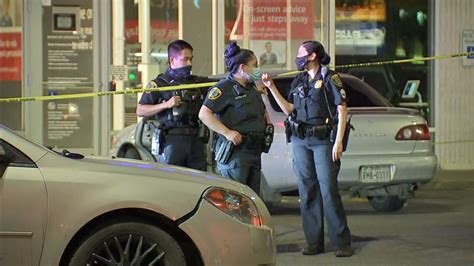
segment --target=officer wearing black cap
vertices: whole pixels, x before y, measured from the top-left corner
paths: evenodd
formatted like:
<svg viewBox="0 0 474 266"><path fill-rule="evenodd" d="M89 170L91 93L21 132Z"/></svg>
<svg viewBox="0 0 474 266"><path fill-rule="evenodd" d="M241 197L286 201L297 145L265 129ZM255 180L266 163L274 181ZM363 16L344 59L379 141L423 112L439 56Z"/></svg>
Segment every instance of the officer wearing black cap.
<svg viewBox="0 0 474 266"><path fill-rule="evenodd" d="M347 257L353 254L351 246L350 231L348 227L345 213L338 190L337 178L340 168L340 160L343 150L343 133L345 129L347 112L345 91L338 75L325 67L330 61L330 57L325 51L321 43L314 41L306 41L299 47L298 55L295 61L297 68L305 71L294 78L287 101L283 98L268 75L264 74L262 80L266 87L270 89L280 107L290 117L285 126L291 135L290 139L293 147L294 163L294 170L298 180L298 187L300 198L300 206L307 246L302 253L306 255L316 255L324 252L324 216L328 223L328 230L331 242L337 246L336 257ZM334 140L330 138L331 131L337 124L337 129Z"/></svg>
<svg viewBox="0 0 474 266"><path fill-rule="evenodd" d="M229 72L227 78L217 83L209 92L199 113L199 118L211 129L218 134L213 149L219 156L225 153L223 160L216 155L217 166L221 175L248 185L256 192L260 192L261 166L261 155L264 142L264 134L268 118L260 93L253 82L261 78L261 73L257 66L257 58L251 50L241 49L236 43L232 42L227 47L224 55L227 68ZM226 144L232 144L230 149L221 152Z"/></svg>
<svg viewBox="0 0 474 266"><path fill-rule="evenodd" d="M205 171L206 167L205 148L202 136L199 136L201 122L198 119L198 113L200 109L207 92L208 88L197 88L197 89L162 91L156 91L149 93L144 93L141 98L137 107L137 115L141 117L152 117L159 122L159 128L160 136L158 139L160 148L154 152L157 161L170 164L192 168ZM183 40L178 40L171 42L168 46L168 55L169 67L165 73L159 75L148 84L146 88L153 88L186 84L209 82L207 78L196 76L191 74L193 55L193 48L189 43Z"/></svg>

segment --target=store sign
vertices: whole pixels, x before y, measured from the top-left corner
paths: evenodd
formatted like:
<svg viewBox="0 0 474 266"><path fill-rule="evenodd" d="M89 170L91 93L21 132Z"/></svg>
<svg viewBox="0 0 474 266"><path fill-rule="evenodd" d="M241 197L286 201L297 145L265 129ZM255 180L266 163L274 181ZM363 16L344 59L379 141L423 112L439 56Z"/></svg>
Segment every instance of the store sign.
<svg viewBox="0 0 474 266"><path fill-rule="evenodd" d="M178 39L178 22L170 22L155 20L151 20L151 43L167 41ZM138 43L139 30L138 27L138 20L125 20L125 38L127 43Z"/></svg>
<svg viewBox="0 0 474 266"><path fill-rule="evenodd" d="M474 53L474 30L466 30L462 32L462 38L463 52L469 52ZM474 66L474 54L462 57L462 63L464 67L470 67Z"/></svg>
<svg viewBox="0 0 474 266"><path fill-rule="evenodd" d="M356 22L344 23L340 23L336 24L336 30L335 34L336 38L336 48L338 54L347 54L370 55L375 55L377 51L377 47L384 45L386 32L385 31L385 27L380 23L372 23L368 22L364 23L354 23Z"/></svg>
<svg viewBox="0 0 474 266"><path fill-rule="evenodd" d="M64 95L78 93L89 93L93 91L93 34L92 1L83 1L80 7L63 6L43 7L43 85L44 95ZM43 142L44 146L75 148L88 148L93 147L93 135L94 107L92 98L84 98L82 99L68 99L43 102Z"/></svg>
<svg viewBox="0 0 474 266"><path fill-rule="evenodd" d="M18 32L0 32L0 81L21 81L22 73L22 38L21 27Z"/></svg>
<svg viewBox="0 0 474 266"><path fill-rule="evenodd" d="M109 67L110 73L110 79L114 81L124 81L128 80L128 66L126 65L110 65L110 69Z"/></svg>
<svg viewBox="0 0 474 266"><path fill-rule="evenodd" d="M239 1L237 7L237 18L230 32L230 40L242 39L243 31L244 16L247 15L250 25L250 40L286 40L288 31L288 19L291 25L291 39L314 39L313 15L314 11L314 5L313 1L299 0L292 0L290 6L287 5L288 0L253 0L250 5L246 5L242 6Z"/></svg>

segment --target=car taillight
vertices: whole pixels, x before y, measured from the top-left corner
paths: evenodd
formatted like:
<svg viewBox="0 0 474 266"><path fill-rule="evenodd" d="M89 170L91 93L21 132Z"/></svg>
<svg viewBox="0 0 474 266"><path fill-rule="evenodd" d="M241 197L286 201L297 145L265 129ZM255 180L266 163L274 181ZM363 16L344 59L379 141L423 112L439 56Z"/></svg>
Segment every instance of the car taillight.
<svg viewBox="0 0 474 266"><path fill-rule="evenodd" d="M397 133L395 137L396 140L430 140L430 133L427 125L425 124L415 124L417 125L412 125L401 128Z"/></svg>

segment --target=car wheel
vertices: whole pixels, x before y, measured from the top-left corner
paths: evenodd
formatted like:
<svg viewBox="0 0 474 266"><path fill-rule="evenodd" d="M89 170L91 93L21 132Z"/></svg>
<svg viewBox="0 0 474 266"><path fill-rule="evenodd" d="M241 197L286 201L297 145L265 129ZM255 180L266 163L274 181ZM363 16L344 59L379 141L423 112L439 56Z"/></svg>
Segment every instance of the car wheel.
<svg viewBox="0 0 474 266"><path fill-rule="evenodd" d="M170 265L186 265L186 262L183 250L172 236L159 228L145 223L129 222L123 222L110 225L99 230L88 237L76 250L71 258L69 265Z"/></svg>
<svg viewBox="0 0 474 266"><path fill-rule="evenodd" d="M131 148L127 149L127 150L124 155L124 158L133 159L141 160L141 157L136 149L132 148Z"/></svg>
<svg viewBox="0 0 474 266"><path fill-rule="evenodd" d="M404 205L406 201L405 199L400 199L399 197L395 196L378 196L374 197L368 197L369 202L373 208L377 211L384 212L390 212L400 210Z"/></svg>

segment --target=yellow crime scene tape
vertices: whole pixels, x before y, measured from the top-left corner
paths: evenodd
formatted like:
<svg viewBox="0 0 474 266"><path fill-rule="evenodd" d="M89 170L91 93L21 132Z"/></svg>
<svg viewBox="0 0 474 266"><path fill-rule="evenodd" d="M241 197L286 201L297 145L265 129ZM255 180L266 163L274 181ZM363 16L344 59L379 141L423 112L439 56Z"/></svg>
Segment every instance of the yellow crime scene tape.
<svg viewBox="0 0 474 266"><path fill-rule="evenodd" d="M83 93L59 95L38 96L26 97L0 98L0 103L37 101L73 99L94 97L101 96L109 96L130 94L134 94L157 91L181 90L205 87L210 87L216 84L218 82L208 82L206 83L190 84L152 88L128 89L117 91L94 92L88 93ZM335 68L349 68L356 67L380 65L393 64L408 63L422 61L449 59L466 56L474 56L474 52L468 52L464 53L461 53L449 55L435 56L410 59L393 60L374 62L350 64L333 66ZM459 140L455 141L443 141L433 142L433 144L442 144L463 143L474 142L474 140ZM279 74L272 78L290 76L304 71L290 71Z"/></svg>
<svg viewBox="0 0 474 266"><path fill-rule="evenodd" d="M97 92L83 93L59 95L38 96L5 98L0 98L0 103L4 102L8 103L13 102L43 101L48 100L58 100L71 99L86 98L102 96L109 96L130 94L134 94L157 91L181 90L205 87L210 87L216 84L218 82L208 82L206 83L190 84L152 88L126 89L118 91L111 91ZM424 61L446 59L474 55L474 52L462 53L449 55L437 56L409 59L394 60L374 62L340 65L333 67L336 68L343 68L367 66L378 65L407 63L420 61ZM272 78L290 76L304 71L291 71L276 75Z"/></svg>

